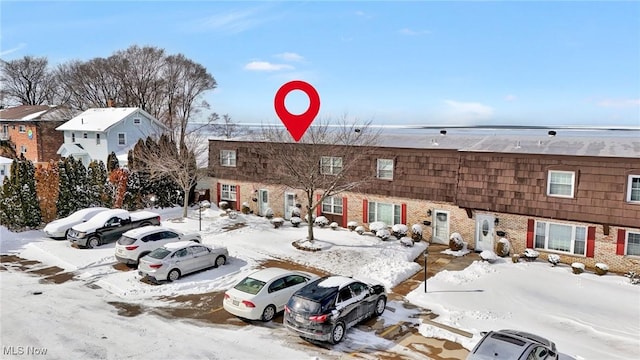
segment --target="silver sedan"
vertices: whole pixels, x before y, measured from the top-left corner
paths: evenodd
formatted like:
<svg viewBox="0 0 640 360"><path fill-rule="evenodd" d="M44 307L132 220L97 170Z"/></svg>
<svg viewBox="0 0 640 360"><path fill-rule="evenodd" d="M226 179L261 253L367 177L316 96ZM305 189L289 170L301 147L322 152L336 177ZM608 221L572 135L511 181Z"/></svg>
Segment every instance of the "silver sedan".
<svg viewBox="0 0 640 360"><path fill-rule="evenodd" d="M204 269L224 265L228 256L228 252L226 248L222 247L211 247L189 241L180 241L178 242L170 243L154 250L152 252L140 259L138 270L140 275L156 282L165 281L174 281L187 274Z"/></svg>

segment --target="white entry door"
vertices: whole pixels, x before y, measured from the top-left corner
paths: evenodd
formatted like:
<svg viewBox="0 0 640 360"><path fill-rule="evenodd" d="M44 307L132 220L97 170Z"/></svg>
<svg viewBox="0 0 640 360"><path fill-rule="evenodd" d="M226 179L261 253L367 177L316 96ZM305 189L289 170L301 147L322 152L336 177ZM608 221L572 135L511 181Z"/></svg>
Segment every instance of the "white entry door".
<svg viewBox="0 0 640 360"><path fill-rule="evenodd" d="M432 242L440 244L449 244L449 226L450 228L449 219L449 212L445 211L435 210L433 218L433 231Z"/></svg>
<svg viewBox="0 0 640 360"><path fill-rule="evenodd" d="M258 193L258 215L263 216L265 215L266 211L269 207L269 201L268 190L264 189L260 189Z"/></svg>
<svg viewBox="0 0 640 360"><path fill-rule="evenodd" d="M293 193L285 193L284 217L286 220L290 220L292 211L295 207L295 194Z"/></svg>
<svg viewBox="0 0 640 360"><path fill-rule="evenodd" d="M476 227L475 250L476 252L480 252L485 250L489 250L494 251L494 223L495 219L493 216L484 214L476 214Z"/></svg>

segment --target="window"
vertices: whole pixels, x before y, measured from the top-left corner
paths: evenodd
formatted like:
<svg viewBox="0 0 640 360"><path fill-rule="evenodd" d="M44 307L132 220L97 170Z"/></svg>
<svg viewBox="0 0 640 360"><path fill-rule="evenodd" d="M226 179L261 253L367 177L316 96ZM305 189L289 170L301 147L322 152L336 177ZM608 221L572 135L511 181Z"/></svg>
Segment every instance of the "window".
<svg viewBox="0 0 640 360"><path fill-rule="evenodd" d="M101 138L100 140L100 134L96 134L96 144L99 145L100 143Z"/></svg>
<svg viewBox="0 0 640 360"><path fill-rule="evenodd" d="M26 126L24 125L19 125L19 133L26 133Z"/></svg>
<svg viewBox="0 0 640 360"><path fill-rule="evenodd" d="M378 159L377 162L377 177L380 179L392 180L393 178L393 174L394 160L390 159Z"/></svg>
<svg viewBox="0 0 640 360"><path fill-rule="evenodd" d="M74 143L75 143L75 133L71 133L71 142Z"/></svg>
<svg viewBox="0 0 640 360"><path fill-rule="evenodd" d="M342 198L338 197L330 196L332 197L327 197L323 200L322 205L322 212L331 214L342 215L343 211L342 204Z"/></svg>
<svg viewBox="0 0 640 360"><path fill-rule="evenodd" d="M557 251L580 255L585 255L586 249L586 239L587 231L586 227L555 223L537 221L535 231L535 248Z"/></svg>
<svg viewBox="0 0 640 360"><path fill-rule="evenodd" d="M126 145L126 134L124 133L118 133L118 145Z"/></svg>
<svg viewBox="0 0 640 360"><path fill-rule="evenodd" d="M221 200L234 201L236 200L236 186L234 185L222 184L221 187Z"/></svg>
<svg viewBox="0 0 640 360"><path fill-rule="evenodd" d="M86 133L83 133L83 138L86 139L88 138L88 133L84 132Z"/></svg>
<svg viewBox="0 0 640 360"><path fill-rule="evenodd" d="M321 174L330 175L334 175L339 174L342 170L342 157L334 157L322 156L321 159Z"/></svg>
<svg viewBox="0 0 640 360"><path fill-rule="evenodd" d="M268 292L270 293L281 290L286 288L285 278L281 278L276 280L269 286Z"/></svg>
<svg viewBox="0 0 640 360"><path fill-rule="evenodd" d="M5 176L5 166L0 166L0 176Z"/></svg>
<svg viewBox="0 0 640 360"><path fill-rule="evenodd" d="M388 225L399 224L401 223L401 206L392 204L385 203L369 202L368 209L368 221L370 222L381 221Z"/></svg>
<svg viewBox="0 0 640 360"><path fill-rule="evenodd" d="M139 118L134 118L133 120L133 124L136 125L140 125L141 123L141 119Z"/></svg>
<svg viewBox="0 0 640 360"><path fill-rule="evenodd" d="M20 153L23 154L25 154L27 151L27 147L25 145L21 145L20 149Z"/></svg>
<svg viewBox="0 0 640 360"><path fill-rule="evenodd" d="M236 151L234 150L221 150L220 155L221 162L221 166L235 167L236 165Z"/></svg>
<svg viewBox="0 0 640 360"><path fill-rule="evenodd" d="M626 248L625 255L631 255L640 256L640 233L627 232Z"/></svg>
<svg viewBox="0 0 640 360"><path fill-rule="evenodd" d="M627 201L630 202L636 202L640 203L640 175L629 175L628 182L627 197Z"/></svg>
<svg viewBox="0 0 640 360"><path fill-rule="evenodd" d="M547 191L547 195L551 196L566 197L572 198L574 195L574 183L575 173L571 171L549 171L548 178Z"/></svg>

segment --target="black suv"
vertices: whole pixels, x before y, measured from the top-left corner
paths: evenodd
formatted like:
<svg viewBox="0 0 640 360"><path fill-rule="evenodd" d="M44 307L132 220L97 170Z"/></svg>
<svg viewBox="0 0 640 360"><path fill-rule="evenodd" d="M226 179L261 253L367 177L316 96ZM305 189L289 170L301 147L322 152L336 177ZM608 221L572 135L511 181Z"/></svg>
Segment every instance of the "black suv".
<svg viewBox="0 0 640 360"><path fill-rule="evenodd" d="M384 286L380 284L368 284L349 277L339 276L328 276L316 280L308 284L294 293L286 305L283 322L286 328L298 334L303 338L321 341L327 341L333 344L339 343L343 339L347 329L374 315L379 316L384 312L387 299Z"/></svg>

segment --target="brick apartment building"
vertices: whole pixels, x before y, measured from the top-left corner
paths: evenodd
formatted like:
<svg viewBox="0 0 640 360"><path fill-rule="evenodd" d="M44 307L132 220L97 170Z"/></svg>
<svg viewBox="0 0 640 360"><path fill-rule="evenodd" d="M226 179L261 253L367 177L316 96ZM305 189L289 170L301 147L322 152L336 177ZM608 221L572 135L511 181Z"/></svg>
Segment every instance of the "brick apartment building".
<svg viewBox="0 0 640 360"><path fill-rule="evenodd" d="M425 239L437 243L447 243L452 232L460 233L469 246L477 251L494 249L499 239L505 237L510 241L513 253L522 253L527 247L537 250L545 261L548 254L559 254L563 263L581 262L593 270L596 263L606 263L611 271L624 272L632 270L640 273L640 129L626 131L592 131L502 130L498 136L495 130L425 132L420 134L385 134L376 148L371 148L367 159L358 163L356 171L364 177L375 173L376 178L353 192L346 192L325 200L316 212L345 227L348 221L356 221L365 226L374 221L383 221L388 224L422 224ZM236 209L246 202L258 216L270 207L277 216L288 218L292 207L304 199L303 193L261 180L273 165L273 159L257 155L264 143L252 141L209 140L209 167L215 192L212 200L229 202Z"/></svg>

